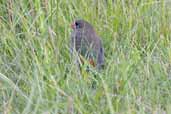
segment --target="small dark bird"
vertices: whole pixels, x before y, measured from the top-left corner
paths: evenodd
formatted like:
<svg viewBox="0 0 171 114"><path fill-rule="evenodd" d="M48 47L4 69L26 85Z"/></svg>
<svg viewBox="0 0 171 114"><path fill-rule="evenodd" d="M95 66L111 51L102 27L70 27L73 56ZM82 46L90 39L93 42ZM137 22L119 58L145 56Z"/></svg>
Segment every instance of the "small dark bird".
<svg viewBox="0 0 171 114"><path fill-rule="evenodd" d="M84 65L84 61L83 58L84 58L89 61L90 64L95 67L99 69L101 69L104 64L104 50L102 44L102 42L100 38L96 33L91 24L84 20L77 20L71 24L73 31L71 34L71 54L73 54L74 49L79 55L81 61Z"/></svg>

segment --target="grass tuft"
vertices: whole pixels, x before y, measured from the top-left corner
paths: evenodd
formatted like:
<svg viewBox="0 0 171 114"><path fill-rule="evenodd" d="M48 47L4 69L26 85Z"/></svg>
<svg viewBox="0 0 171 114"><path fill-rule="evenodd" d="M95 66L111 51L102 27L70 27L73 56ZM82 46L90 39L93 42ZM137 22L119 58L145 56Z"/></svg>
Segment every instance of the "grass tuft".
<svg viewBox="0 0 171 114"><path fill-rule="evenodd" d="M171 8L170 10L171 1L167 0L145 0L141 1L137 0L130 1L118 0L48 0L1 0L0 3L0 113L8 114L49 114L53 113L66 114L129 114L134 114L138 113L143 114L169 114L171 111L171 46ZM79 18L89 21L94 27L96 31L102 39L105 50L105 67L102 71L98 72L92 68L92 72L85 72L86 78L83 77L76 64L70 61L69 45L71 28L70 30L70 23Z"/></svg>

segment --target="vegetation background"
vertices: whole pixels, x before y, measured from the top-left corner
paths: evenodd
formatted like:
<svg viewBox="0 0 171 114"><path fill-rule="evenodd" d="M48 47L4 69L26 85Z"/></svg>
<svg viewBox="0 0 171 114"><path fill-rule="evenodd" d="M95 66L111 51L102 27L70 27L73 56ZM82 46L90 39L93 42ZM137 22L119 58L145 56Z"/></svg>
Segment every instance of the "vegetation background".
<svg viewBox="0 0 171 114"><path fill-rule="evenodd" d="M170 114L171 112L171 6L171 0L0 0L0 113L3 114ZM70 35L71 30L70 25L76 19L84 19L92 23L97 32L102 39L105 50L105 68L100 72L96 72L96 78L94 78L94 74L89 72L85 75L89 78L78 77L79 73L76 65L70 61L69 47ZM92 87L93 82L96 82L96 87Z"/></svg>

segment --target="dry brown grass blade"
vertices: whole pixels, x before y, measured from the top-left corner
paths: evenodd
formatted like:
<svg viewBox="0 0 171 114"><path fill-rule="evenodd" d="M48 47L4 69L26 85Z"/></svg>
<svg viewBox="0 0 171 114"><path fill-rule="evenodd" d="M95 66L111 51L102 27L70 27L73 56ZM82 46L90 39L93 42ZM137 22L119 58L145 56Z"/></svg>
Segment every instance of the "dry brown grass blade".
<svg viewBox="0 0 171 114"><path fill-rule="evenodd" d="M10 23L11 24L13 20L13 7L12 3L13 5L12 0L8 0L7 5L8 19Z"/></svg>
<svg viewBox="0 0 171 114"><path fill-rule="evenodd" d="M70 114L74 114L74 101L72 97L70 96L68 96L68 102L67 113Z"/></svg>

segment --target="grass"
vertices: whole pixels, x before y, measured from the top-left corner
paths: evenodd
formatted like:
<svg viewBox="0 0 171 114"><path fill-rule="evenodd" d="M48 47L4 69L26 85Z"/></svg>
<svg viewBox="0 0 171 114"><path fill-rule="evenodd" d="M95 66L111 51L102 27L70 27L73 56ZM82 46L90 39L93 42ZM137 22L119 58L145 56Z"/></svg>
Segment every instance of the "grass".
<svg viewBox="0 0 171 114"><path fill-rule="evenodd" d="M116 0L31 0L1 0L0 3L0 113L5 114L167 114L171 113L171 25L171 0L136 0L132 1ZM71 32L70 23L79 18L89 21L94 27L99 35L102 39L105 50L105 69L99 72L94 71L96 74L96 79L92 73L87 73L87 78L81 78L77 67L70 59L69 49L70 33ZM92 89L92 84L96 81L96 87Z"/></svg>

